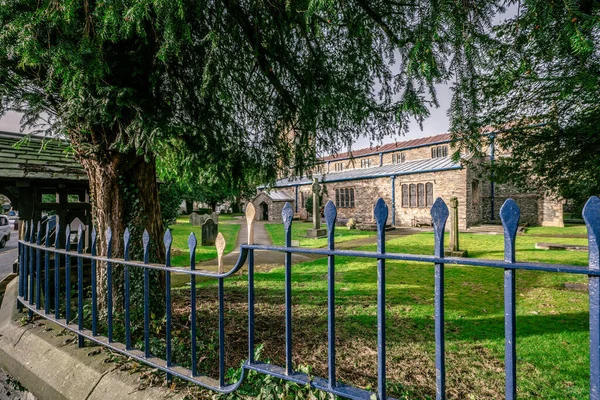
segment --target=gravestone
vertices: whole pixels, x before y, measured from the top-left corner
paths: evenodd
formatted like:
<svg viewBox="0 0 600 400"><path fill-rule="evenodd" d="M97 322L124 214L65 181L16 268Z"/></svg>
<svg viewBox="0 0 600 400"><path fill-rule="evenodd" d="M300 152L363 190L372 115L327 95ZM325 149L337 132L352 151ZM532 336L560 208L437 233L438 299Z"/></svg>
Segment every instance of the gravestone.
<svg viewBox="0 0 600 400"><path fill-rule="evenodd" d="M218 233L218 226L212 219L208 218L202 225L202 233L201 246L210 246L215 245L216 240Z"/></svg>
<svg viewBox="0 0 600 400"><path fill-rule="evenodd" d="M189 216L189 223L193 226L199 226L203 225L200 223L200 215L199 215L193 211Z"/></svg>
<svg viewBox="0 0 600 400"><path fill-rule="evenodd" d="M218 219L219 214L217 212L213 212L209 217L218 225L219 222Z"/></svg>
<svg viewBox="0 0 600 400"><path fill-rule="evenodd" d="M456 257L466 257L468 253L467 250L460 250L459 241L458 213L458 200L455 196L450 199L450 246L446 253L447 256Z"/></svg>
<svg viewBox="0 0 600 400"><path fill-rule="evenodd" d="M307 237L312 238L316 238L325 237L327 233L326 229L321 229L320 224L321 220L320 205L320 186L316 177L312 186L313 196L313 228L307 230Z"/></svg>

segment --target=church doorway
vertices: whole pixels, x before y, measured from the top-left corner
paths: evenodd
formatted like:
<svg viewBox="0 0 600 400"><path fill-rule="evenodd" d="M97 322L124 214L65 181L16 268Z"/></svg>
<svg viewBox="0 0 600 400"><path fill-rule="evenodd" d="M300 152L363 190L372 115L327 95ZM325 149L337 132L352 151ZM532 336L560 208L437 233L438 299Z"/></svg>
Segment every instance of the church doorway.
<svg viewBox="0 0 600 400"><path fill-rule="evenodd" d="M268 204L264 202L260 204L262 215L262 220L268 221L269 220L268 211Z"/></svg>

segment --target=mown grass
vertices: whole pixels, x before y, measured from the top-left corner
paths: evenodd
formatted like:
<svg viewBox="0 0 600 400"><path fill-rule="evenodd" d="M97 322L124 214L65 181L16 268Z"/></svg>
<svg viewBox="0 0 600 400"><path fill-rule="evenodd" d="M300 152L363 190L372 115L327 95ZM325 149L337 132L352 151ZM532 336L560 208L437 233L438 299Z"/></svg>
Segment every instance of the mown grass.
<svg viewBox="0 0 600 400"><path fill-rule="evenodd" d="M517 315L518 395L525 399L580 399L589 397L589 372L588 292L565 288L565 282L578 283L584 291L587 277L565 274L517 271ZM504 337L503 270L484 267L445 266L447 393L450 399L495 399L504 397ZM435 393L433 294L433 265L413 262L387 262L386 308L389 396L414 398L433 398ZM375 388L377 357L376 294L377 270L375 260L336 258L336 333L338 376L341 381L367 388ZM312 366L314 375L327 377L327 259L293 266L294 363ZM279 365L284 365L284 269L279 268L255 273L256 297L256 342L264 344L264 356ZM246 337L247 287L245 279L234 277L226 282L227 365L235 368L246 356ZM536 250L533 245L540 238L521 236L517 238L517 260L587 265L587 252L578 252ZM503 258L503 238L499 235L462 234L461 247L468 249L470 256L494 259ZM387 241L387 252L433 254L433 233L423 233ZM213 282L202 282L199 303L202 315L202 330L208 335L216 328L216 290ZM544 240L580 243L582 239L545 238ZM370 245L361 249L374 251L376 246ZM185 299L188 292L181 290L178 295Z"/></svg>
<svg viewBox="0 0 600 400"><path fill-rule="evenodd" d="M315 248L327 246L327 238L314 239L305 237L307 229L312 229L312 222L300 222L294 221L292 224L292 240L298 240L301 247L311 247ZM372 231L350 230L345 227L335 227L335 242L340 243L363 238L374 237L377 233ZM283 246L285 242L285 236L283 224L265 224L265 227L274 245L278 245ZM326 225L322 224L322 228L326 229Z"/></svg>
<svg viewBox="0 0 600 400"><path fill-rule="evenodd" d="M173 237L171 264L174 266L189 266L189 252L188 241L189 235L193 232L196 236L198 244L196 250L196 261L200 262L216 258L217 254L215 246L201 246L201 226L193 226L183 218L179 218L177 223L169 227ZM223 235L226 241L225 254L231 252L235 247L240 228L240 224L235 224L219 223L218 229Z"/></svg>
<svg viewBox="0 0 600 400"><path fill-rule="evenodd" d="M567 224L563 227L530 227L526 229L525 235L533 235L531 236L540 235L587 235L586 225L581 224Z"/></svg>

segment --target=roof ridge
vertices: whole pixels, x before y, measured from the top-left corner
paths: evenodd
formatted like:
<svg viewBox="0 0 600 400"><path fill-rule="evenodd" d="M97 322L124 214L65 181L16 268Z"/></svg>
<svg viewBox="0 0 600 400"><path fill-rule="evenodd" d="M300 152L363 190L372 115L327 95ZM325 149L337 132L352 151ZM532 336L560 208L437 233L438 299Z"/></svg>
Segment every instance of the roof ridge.
<svg viewBox="0 0 600 400"><path fill-rule="evenodd" d="M443 142L451 141L451 134L447 132L445 133L419 138L416 138L402 141L372 146L340 153L333 155L329 155L321 158L322 161L331 161L364 156L379 153L384 153L415 147L425 146Z"/></svg>

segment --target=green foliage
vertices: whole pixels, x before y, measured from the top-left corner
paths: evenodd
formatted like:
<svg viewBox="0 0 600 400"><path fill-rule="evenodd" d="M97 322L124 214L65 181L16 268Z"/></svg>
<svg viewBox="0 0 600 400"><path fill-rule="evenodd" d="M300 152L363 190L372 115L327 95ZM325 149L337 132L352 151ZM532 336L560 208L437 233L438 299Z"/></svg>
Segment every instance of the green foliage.
<svg viewBox="0 0 600 400"><path fill-rule="evenodd" d="M159 195L162 217L164 225L168 226L175 223L179 214L181 204L183 200L182 191L179 186L179 185L172 181L168 181L161 184L159 188Z"/></svg>
<svg viewBox="0 0 600 400"><path fill-rule="evenodd" d="M451 77L451 69L460 66L457 61L448 66L445 59L460 53L465 60L475 57L480 40L503 2L485 1L474 7L445 2L399 4L395 1L349 2L304 0L280 2L257 2L158 0L108 2L69 2L17 0L3 2L0 13L0 114L10 109L25 112L25 122L33 126L41 115L49 115L50 133L68 135L83 158L107 150L152 155L185 154L177 168L184 170L191 165L211 166L237 177L250 167L266 179L274 179L278 170L293 165L299 173L311 165L316 154L346 148L362 133L374 140L405 130L410 117L422 121L428 114L425 104L438 104L434 85Z"/></svg>
<svg viewBox="0 0 600 400"><path fill-rule="evenodd" d="M312 214L313 210L313 200L312 196L309 196L306 200L305 204L305 208L307 212L307 213Z"/></svg>
<svg viewBox="0 0 600 400"><path fill-rule="evenodd" d="M456 105L451 109L456 136L466 140L464 146L475 152L482 140L477 129L499 130L512 129L497 135L496 144L511 152L511 157L498 160L494 167L495 177L500 180L510 180L522 186L538 187L579 202L591 195L600 194L600 107L598 101L600 96L600 4L596 1L562 1L527 0L508 2L517 8L517 14L494 28L495 37L482 55L484 63L478 66L472 80L460 84L477 90L477 95L468 112ZM467 92L457 87L462 95Z"/></svg>

